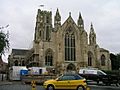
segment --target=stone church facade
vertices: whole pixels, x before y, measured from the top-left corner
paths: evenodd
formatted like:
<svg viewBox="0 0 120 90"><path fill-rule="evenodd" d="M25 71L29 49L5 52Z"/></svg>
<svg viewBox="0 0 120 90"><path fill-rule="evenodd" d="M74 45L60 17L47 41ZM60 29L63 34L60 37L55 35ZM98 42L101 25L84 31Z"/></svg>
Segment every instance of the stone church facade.
<svg viewBox="0 0 120 90"><path fill-rule="evenodd" d="M58 72L62 72L72 70L78 71L80 68L87 67L98 68L104 70L111 70L111 68L110 55L108 50L99 47L99 46L96 41L96 33L95 33L93 25L91 23L90 31L89 35L84 28L84 21L80 13L76 24L72 17L70 12L69 15L69 16L66 21L62 24L61 23L61 17L58 8L54 17L54 26L53 28L52 21L52 12L38 9L38 11L36 19L36 24L34 38L34 42L32 50L33 54L33 60L29 62L36 62L38 66L45 67L46 67L49 69L54 69Z"/></svg>

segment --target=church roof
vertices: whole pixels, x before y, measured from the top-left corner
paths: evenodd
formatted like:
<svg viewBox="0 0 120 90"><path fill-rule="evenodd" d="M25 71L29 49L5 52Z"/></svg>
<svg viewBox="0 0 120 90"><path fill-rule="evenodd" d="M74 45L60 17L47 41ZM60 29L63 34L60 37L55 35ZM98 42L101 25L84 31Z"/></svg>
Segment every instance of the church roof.
<svg viewBox="0 0 120 90"><path fill-rule="evenodd" d="M109 52L109 51L103 48L100 48L100 52Z"/></svg>
<svg viewBox="0 0 120 90"><path fill-rule="evenodd" d="M12 49L12 53L16 55L24 55L30 50L22 49Z"/></svg>
<svg viewBox="0 0 120 90"><path fill-rule="evenodd" d="M63 27L65 24L66 23L71 23L75 25L76 26L77 26L71 15L71 12L69 12L69 16L66 20L62 25Z"/></svg>

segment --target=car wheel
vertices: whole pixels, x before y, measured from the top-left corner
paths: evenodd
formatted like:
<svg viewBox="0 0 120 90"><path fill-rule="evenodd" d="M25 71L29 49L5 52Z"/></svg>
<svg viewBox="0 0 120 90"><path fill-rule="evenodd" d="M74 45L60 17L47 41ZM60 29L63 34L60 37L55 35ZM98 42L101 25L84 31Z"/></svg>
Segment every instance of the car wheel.
<svg viewBox="0 0 120 90"><path fill-rule="evenodd" d="M84 90L86 89L82 86L78 86L77 89L78 90Z"/></svg>
<svg viewBox="0 0 120 90"><path fill-rule="evenodd" d="M48 85L47 88L47 90L54 90L54 86L52 85Z"/></svg>

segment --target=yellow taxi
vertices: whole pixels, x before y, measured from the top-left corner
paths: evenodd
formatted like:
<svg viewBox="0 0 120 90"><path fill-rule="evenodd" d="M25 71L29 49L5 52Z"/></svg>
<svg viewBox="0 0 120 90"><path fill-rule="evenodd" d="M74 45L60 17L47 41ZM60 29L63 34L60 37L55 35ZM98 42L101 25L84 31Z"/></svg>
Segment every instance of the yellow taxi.
<svg viewBox="0 0 120 90"><path fill-rule="evenodd" d="M64 89L62 90L66 89L70 89L81 90L86 90L87 88L87 86L86 79L77 74L64 74L62 75L56 79L50 80L45 81L43 85L44 85L45 89L49 90L60 89Z"/></svg>

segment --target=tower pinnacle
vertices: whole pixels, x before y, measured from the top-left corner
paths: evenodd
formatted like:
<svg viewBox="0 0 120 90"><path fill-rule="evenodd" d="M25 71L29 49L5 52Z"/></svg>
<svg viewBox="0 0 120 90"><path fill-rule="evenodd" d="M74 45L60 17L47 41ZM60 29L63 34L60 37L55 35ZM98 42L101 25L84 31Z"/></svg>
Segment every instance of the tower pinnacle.
<svg viewBox="0 0 120 90"><path fill-rule="evenodd" d="M93 24L91 22L90 32L89 37L89 41L90 45L96 45L96 35L94 31Z"/></svg>
<svg viewBox="0 0 120 90"><path fill-rule="evenodd" d="M94 31L94 30L92 22L91 23L91 27L90 29L93 33Z"/></svg>
<svg viewBox="0 0 120 90"><path fill-rule="evenodd" d="M84 28L84 22L82 18L80 11L79 13L78 22L77 20L78 27L85 29Z"/></svg>
<svg viewBox="0 0 120 90"><path fill-rule="evenodd" d="M69 12L69 16L71 17L71 12Z"/></svg>
<svg viewBox="0 0 120 90"><path fill-rule="evenodd" d="M56 15L55 13L54 19L54 23L55 31L57 31L61 25L61 16L60 16L58 8L57 7Z"/></svg>

